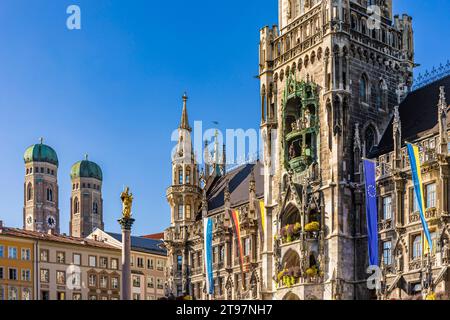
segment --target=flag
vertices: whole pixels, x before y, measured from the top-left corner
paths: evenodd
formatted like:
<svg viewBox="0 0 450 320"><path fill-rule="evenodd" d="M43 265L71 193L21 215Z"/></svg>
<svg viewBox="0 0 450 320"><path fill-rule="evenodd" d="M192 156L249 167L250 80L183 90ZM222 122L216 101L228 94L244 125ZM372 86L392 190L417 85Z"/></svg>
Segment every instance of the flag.
<svg viewBox="0 0 450 320"><path fill-rule="evenodd" d="M239 257L240 261L241 271L243 270L243 250L240 232L240 228L239 215L240 215L238 210L231 210L231 215L232 219L236 238L239 252Z"/></svg>
<svg viewBox="0 0 450 320"><path fill-rule="evenodd" d="M204 221L204 258L206 274L206 278L207 292L212 295L214 292L213 267L212 257L213 253L212 245L213 227L213 222L211 218L205 218Z"/></svg>
<svg viewBox="0 0 450 320"><path fill-rule="evenodd" d="M370 266L379 266L378 249L378 222L376 182L375 181L375 162L365 159L363 160L364 166L365 187L366 199L366 215L368 235L368 241L369 263Z"/></svg>
<svg viewBox="0 0 450 320"><path fill-rule="evenodd" d="M254 204L256 212L257 212L257 216L259 224L260 238L262 243L264 242L264 238L266 226L266 216L265 209L264 200L255 200Z"/></svg>
<svg viewBox="0 0 450 320"><path fill-rule="evenodd" d="M432 241L429 229L427 222L425 218L425 207L423 187L422 180L421 171L421 167L418 147L409 143L407 143L408 154L409 156L413 181L414 185L414 189L416 198L419 208L420 216L422 224L424 230L426 243L424 244L428 247L430 252L432 251Z"/></svg>

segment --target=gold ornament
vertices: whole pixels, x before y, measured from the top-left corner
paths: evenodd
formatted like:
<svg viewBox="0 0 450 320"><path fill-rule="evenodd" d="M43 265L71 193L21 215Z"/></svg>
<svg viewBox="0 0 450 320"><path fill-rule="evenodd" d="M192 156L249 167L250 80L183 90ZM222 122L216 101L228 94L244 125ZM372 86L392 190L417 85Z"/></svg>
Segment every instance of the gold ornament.
<svg viewBox="0 0 450 320"><path fill-rule="evenodd" d="M133 194L131 193L129 193L129 187L126 187L124 191L122 192L120 197L122 202L123 208L122 212L123 218L130 219L128 218L131 218L132 211L131 213L133 198Z"/></svg>

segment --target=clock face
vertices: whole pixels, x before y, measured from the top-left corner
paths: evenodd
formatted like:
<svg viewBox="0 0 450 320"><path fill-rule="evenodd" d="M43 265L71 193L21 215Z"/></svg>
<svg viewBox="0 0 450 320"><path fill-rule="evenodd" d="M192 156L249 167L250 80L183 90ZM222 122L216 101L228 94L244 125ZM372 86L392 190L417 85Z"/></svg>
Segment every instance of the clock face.
<svg viewBox="0 0 450 320"><path fill-rule="evenodd" d="M49 215L46 220L47 224L49 228L54 229L56 226L56 221L54 217Z"/></svg>
<svg viewBox="0 0 450 320"><path fill-rule="evenodd" d="M28 216L27 216L26 220L26 224L28 225L32 225L33 221L33 217L30 215Z"/></svg>

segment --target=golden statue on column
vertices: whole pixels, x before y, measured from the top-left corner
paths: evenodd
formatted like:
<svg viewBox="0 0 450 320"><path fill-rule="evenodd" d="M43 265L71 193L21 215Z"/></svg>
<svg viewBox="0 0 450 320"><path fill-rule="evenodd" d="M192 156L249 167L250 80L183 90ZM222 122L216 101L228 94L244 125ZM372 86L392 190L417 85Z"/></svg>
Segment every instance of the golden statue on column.
<svg viewBox="0 0 450 320"><path fill-rule="evenodd" d="M122 211L123 218L127 219L131 218L132 210L131 212L133 199L133 194L129 192L129 187L126 187L124 191L122 192L120 197L121 199L123 208Z"/></svg>

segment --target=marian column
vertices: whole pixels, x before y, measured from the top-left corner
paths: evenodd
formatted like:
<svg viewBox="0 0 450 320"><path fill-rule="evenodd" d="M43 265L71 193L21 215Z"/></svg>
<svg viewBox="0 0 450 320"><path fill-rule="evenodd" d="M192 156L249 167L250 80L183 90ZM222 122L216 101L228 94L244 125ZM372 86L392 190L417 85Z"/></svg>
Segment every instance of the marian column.
<svg viewBox="0 0 450 320"><path fill-rule="evenodd" d="M129 191L129 187L126 187L124 192L122 192L121 197L123 208L122 214L122 218L118 221L122 228L122 285L121 289L122 295L122 300L131 300L131 270L130 266L131 246L131 227L135 220L131 216L131 211L133 196Z"/></svg>

